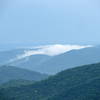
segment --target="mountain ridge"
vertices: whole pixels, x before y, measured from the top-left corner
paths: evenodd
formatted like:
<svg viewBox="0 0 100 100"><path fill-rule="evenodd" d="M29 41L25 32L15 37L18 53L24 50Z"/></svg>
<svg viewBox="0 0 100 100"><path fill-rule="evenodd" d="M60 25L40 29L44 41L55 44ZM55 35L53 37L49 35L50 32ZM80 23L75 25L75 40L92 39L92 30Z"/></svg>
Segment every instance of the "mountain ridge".
<svg viewBox="0 0 100 100"><path fill-rule="evenodd" d="M48 75L39 73L34 71L32 71L25 69L12 66L4 66L0 67L0 82L1 84L7 82L11 80L20 80L18 79L29 80L38 81L44 79L48 77Z"/></svg>
<svg viewBox="0 0 100 100"><path fill-rule="evenodd" d="M52 76L47 79L40 82L37 82L32 85L30 85L14 88L1 89L0 91L4 96L8 97L8 100L14 100L12 99L19 100L52 100L77 100L89 100L88 98L95 100L95 98L99 97L100 95L100 63L96 63L98 64L93 64L81 66L63 71L54 76Z"/></svg>

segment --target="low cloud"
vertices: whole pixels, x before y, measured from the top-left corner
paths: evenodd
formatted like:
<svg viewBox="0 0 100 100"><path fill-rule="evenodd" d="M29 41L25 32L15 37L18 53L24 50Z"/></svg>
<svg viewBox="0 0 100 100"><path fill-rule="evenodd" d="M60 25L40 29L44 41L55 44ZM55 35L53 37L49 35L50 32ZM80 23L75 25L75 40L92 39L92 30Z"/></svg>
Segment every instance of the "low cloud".
<svg viewBox="0 0 100 100"><path fill-rule="evenodd" d="M90 45L83 46L79 45L65 45L58 44L54 45L49 45L43 46L33 47L33 49L37 48L36 49L38 50L29 50L24 51L24 54L18 56L19 59L22 58L33 55L42 54L50 56L53 56L61 54L67 52L71 50L75 50L76 48L76 50L90 47L92 46Z"/></svg>
<svg viewBox="0 0 100 100"><path fill-rule="evenodd" d="M85 48L92 47L91 45L85 45L87 46L79 45L66 45L57 44L53 45L47 45L43 46L33 47L33 51L31 47L31 50L25 50L23 53L23 54L16 56L15 59L10 60L11 62L25 58L30 56L39 54L51 56L55 56L69 51L72 50L77 50Z"/></svg>

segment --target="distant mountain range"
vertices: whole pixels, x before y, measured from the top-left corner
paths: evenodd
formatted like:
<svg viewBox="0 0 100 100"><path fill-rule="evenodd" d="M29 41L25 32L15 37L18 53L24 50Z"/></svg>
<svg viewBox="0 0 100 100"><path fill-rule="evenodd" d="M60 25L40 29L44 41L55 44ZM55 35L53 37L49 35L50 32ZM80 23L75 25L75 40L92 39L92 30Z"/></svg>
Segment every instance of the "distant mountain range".
<svg viewBox="0 0 100 100"><path fill-rule="evenodd" d="M26 57L22 59L9 63L8 65L17 66L20 68L23 68L35 71L36 66L39 66L40 65L51 58L53 58L51 56L43 55L31 55L33 56Z"/></svg>
<svg viewBox="0 0 100 100"><path fill-rule="evenodd" d="M93 46L95 47L90 47L82 49L77 50L73 50L57 55L51 56L43 54L40 54L30 55L29 51L28 54L31 56L26 56L24 55L23 57L24 51L34 50L32 49L16 49L11 51L3 52L0 53L0 59L1 57L0 62L2 66L2 64L7 65L16 66L20 68L24 68L30 70L42 73L51 74L55 74L63 70L71 68L78 66L84 65L87 64L97 63L100 62L100 55L99 50L100 52L100 46Z"/></svg>
<svg viewBox="0 0 100 100"><path fill-rule="evenodd" d="M8 88L1 88L0 91L0 100L98 100L99 97L100 99L100 63L96 64L87 65L79 67L78 67L63 71L54 76L51 77L46 80L39 82L37 82L33 84L25 86Z"/></svg>
<svg viewBox="0 0 100 100"><path fill-rule="evenodd" d="M49 75L43 74L41 74L37 72L32 71L25 69L15 67L9 66L3 66L1 67L0 68L0 84L13 80L26 80L35 81L39 81L47 78L48 76Z"/></svg>
<svg viewBox="0 0 100 100"><path fill-rule="evenodd" d="M74 50L64 53L60 55L55 56L48 60L42 63L41 65L37 66L36 67L35 71L38 71L44 73L42 72L50 74L54 74L63 70L71 68L78 66L89 64L96 63L100 62L100 46L95 46L97 47L92 47L78 50Z"/></svg>
<svg viewBox="0 0 100 100"><path fill-rule="evenodd" d="M13 59L15 61L18 56L24 54L25 51L30 50L32 49L24 48L26 49L19 48L21 49L16 49L5 51L0 51L0 65L9 64L7 63L13 62ZM34 50L33 48L32 50Z"/></svg>

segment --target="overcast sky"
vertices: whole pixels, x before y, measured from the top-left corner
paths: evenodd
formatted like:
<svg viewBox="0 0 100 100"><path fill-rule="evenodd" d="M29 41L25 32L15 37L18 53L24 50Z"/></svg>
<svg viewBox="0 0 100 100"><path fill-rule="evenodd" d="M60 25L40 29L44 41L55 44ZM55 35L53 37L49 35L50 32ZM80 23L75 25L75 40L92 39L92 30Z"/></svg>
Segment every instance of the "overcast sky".
<svg viewBox="0 0 100 100"><path fill-rule="evenodd" d="M23 44L21 45L30 44L36 45L47 44L54 44L58 43L67 44L100 44L100 1L98 0L0 0L0 44L11 44L9 43L18 44Z"/></svg>

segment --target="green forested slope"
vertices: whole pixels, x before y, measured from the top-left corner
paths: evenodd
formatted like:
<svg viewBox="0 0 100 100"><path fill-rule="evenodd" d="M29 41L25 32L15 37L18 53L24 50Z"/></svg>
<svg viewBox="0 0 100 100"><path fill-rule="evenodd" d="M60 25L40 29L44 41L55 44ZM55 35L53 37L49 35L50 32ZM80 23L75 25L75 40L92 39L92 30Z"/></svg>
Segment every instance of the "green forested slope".
<svg viewBox="0 0 100 100"><path fill-rule="evenodd" d="M8 99L6 100L99 100L96 98L100 98L100 64L90 64L92 65L88 65L71 69L58 73L57 75L53 76L46 80L39 82L35 83L31 85L24 86L12 88L8 88L0 90L0 91L3 96L4 97Z"/></svg>
<svg viewBox="0 0 100 100"><path fill-rule="evenodd" d="M19 79L21 80L11 80L7 82L0 85L0 88L7 88L12 87L16 87L19 86L17 87L21 86L25 85L23 86L32 84L36 81L28 80L23 80Z"/></svg>

